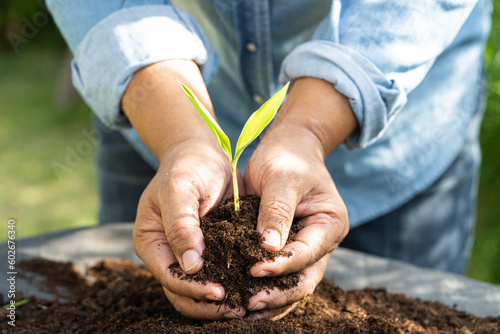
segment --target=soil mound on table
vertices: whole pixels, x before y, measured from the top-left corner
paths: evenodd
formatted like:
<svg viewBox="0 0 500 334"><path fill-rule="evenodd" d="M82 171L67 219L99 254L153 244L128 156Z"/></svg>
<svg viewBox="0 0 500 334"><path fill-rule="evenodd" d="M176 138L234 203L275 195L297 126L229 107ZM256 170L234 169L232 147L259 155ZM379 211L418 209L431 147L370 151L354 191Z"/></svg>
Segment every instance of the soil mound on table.
<svg viewBox="0 0 500 334"><path fill-rule="evenodd" d="M54 302L31 297L31 301L16 310L16 328L10 327L5 320L8 310L1 308L0 315L4 320L0 324L1 333L192 333L399 333L500 333L500 317L481 318L447 307L440 303L416 300L399 293L390 293L383 289L371 289L344 291L328 281L321 282L314 294L301 301L295 310L279 321L260 321L252 322L245 319L207 322L187 318L178 313L165 297L161 286L143 266L136 265L127 260L105 259L87 270L87 278L67 264L37 259L20 263L24 271L37 270L37 274L46 276L40 288L50 291L57 285L59 292L63 286L65 290Z"/></svg>
<svg viewBox="0 0 500 334"><path fill-rule="evenodd" d="M218 305L223 303L232 308L247 306L249 298L261 290L277 288L283 290L297 286L300 277L297 273L275 277L253 278L248 271L252 265L264 259L271 261L280 256L292 256L291 252L277 252L265 249L260 246L263 239L260 233L256 231L260 199L252 194L240 198L240 212L236 216L234 212L234 203L232 198L200 219L200 226L204 236L206 249L202 255L204 262L203 269L193 275L186 275L177 263L170 266L171 271L181 279L192 280L199 282L213 282L221 284L227 293L225 302L212 302ZM288 237L287 243L294 241L296 233L303 227L298 221L294 221Z"/></svg>
<svg viewBox="0 0 500 334"><path fill-rule="evenodd" d="M9 326L6 318L8 310L0 307L0 332L5 333L242 333L479 333L500 333L500 317L479 318L445 306L438 302L426 302L409 298L404 294L388 292L384 289L371 289L344 291L325 279L318 286L314 294L299 302L297 307L283 319L276 321L265 320L253 322L247 319L208 322L187 318L178 313L165 297L161 286L145 267L136 265L127 260L106 259L87 269L85 276L69 263L54 262L44 259L36 259L19 263L20 273L30 279L40 290L49 292L57 298L51 301L31 296L30 302L16 309L16 327ZM201 227L205 236L206 250L203 255L205 262L204 269L194 275L185 275L177 265L170 268L183 279L218 282L225 287L228 297L224 302L231 306L246 305L248 298L259 290L275 288L287 289L296 285L300 276L296 274L275 278L252 278L248 272L250 266L263 259L271 260L278 256L290 256L291 254L267 251L260 247L261 235L255 231L259 201L257 197L248 197L241 201L241 212L238 217L234 217L232 202L228 201L201 220ZM292 241L302 226L295 222L288 242ZM7 305L6 296L0 296L0 301ZM19 301L23 298L21 293L15 293Z"/></svg>

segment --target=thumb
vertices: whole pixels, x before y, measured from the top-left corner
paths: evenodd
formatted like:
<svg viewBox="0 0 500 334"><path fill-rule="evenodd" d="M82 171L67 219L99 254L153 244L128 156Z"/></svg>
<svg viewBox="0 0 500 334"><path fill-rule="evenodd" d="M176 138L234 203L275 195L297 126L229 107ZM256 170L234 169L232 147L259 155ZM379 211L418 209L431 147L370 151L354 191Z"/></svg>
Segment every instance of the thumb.
<svg viewBox="0 0 500 334"><path fill-rule="evenodd" d="M298 195L292 188L283 186L279 179L275 179L271 182L267 182L266 187L262 189L262 193L258 219L257 230L261 233L264 240L261 245L264 248L275 251L281 250L286 242L293 219L298 201Z"/></svg>
<svg viewBox="0 0 500 334"><path fill-rule="evenodd" d="M188 191L171 191L161 206L162 218L166 237L168 243L184 272L191 274L198 272L203 266L203 261L201 256L205 247L203 235L200 228L199 215L199 201L194 192Z"/></svg>
<svg viewBox="0 0 500 334"><path fill-rule="evenodd" d="M237 177L238 189L240 196L246 195L248 193L246 188L245 181L239 169L237 171Z"/></svg>

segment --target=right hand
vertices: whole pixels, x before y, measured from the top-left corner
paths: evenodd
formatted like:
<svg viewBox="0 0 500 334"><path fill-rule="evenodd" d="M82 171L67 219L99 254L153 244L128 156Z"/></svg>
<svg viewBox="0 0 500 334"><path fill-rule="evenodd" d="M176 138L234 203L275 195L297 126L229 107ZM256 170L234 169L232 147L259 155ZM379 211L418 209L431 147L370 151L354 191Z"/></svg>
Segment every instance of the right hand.
<svg viewBox="0 0 500 334"><path fill-rule="evenodd" d="M245 315L245 309L230 309L226 306L222 306L218 313L219 305L207 303L196 303L194 299L202 301L211 300L223 300L225 296L224 288L220 284L210 283L204 285L198 282L182 280L173 275L168 267L173 263L178 262L185 273L192 274L198 272L203 266L202 253L205 248L204 239L199 223L199 217L204 215L226 198L232 195L231 171L228 159L219 147L214 147L213 142L199 139L189 139L174 145L167 150L156 174L144 192L139 202L137 216L133 232L134 251L163 286L166 296L178 311L188 317L211 320L240 317Z"/></svg>

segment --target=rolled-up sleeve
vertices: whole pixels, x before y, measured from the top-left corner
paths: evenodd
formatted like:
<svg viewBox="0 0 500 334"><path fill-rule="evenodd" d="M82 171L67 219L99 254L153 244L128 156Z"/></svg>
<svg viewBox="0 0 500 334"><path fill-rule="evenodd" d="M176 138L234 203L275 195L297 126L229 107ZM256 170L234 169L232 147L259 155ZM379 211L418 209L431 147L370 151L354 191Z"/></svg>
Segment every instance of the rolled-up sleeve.
<svg viewBox="0 0 500 334"><path fill-rule="evenodd" d="M88 15L85 22L78 22L79 30L75 31L67 17L72 15L75 9L68 5L66 11L54 7L52 13L68 43L74 50L74 59L72 63L73 84L83 98L105 125L113 129L127 128L130 124L120 108L122 97L134 73L141 68L160 61L172 59L192 59L200 66L203 77L207 83L215 73L217 68L217 59L201 28L189 14L170 5L152 5L110 8L105 9L109 14L97 22L89 22ZM92 8L93 1L87 1L87 7ZM94 11L103 10L97 3Z"/></svg>
<svg viewBox="0 0 500 334"><path fill-rule="evenodd" d="M338 91L348 97L360 127L345 141L348 148L367 147L382 135L396 115L406 104L407 96L423 79L436 60L453 41L472 11L477 1L454 0L444 1L435 0L417 1L398 0L384 1L362 0L358 1L333 1L331 12L319 26L311 40L299 45L286 56L281 67L280 80L285 81L306 76L320 78L332 83Z"/></svg>

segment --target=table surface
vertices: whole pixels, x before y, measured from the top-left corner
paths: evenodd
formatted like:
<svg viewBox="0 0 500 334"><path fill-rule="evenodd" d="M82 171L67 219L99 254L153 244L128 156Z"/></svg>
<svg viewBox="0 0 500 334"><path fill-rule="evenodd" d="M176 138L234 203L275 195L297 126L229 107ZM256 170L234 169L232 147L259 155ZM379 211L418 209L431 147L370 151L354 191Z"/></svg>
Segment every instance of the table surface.
<svg viewBox="0 0 500 334"><path fill-rule="evenodd" d="M438 300L449 306L480 316L500 316L500 286L469 279L459 275L416 267L402 262L378 257L338 247L329 260L325 278L334 279L335 283L344 289L357 289L367 287L385 287L390 291L396 291L405 293L412 297L428 300ZM61 261L73 261L77 267L83 268L105 257L126 258L136 263L142 263L132 251L132 223L116 223L90 228L77 229L54 233L16 241L16 263L25 259L40 257ZM31 280L16 275L16 291L23 291L25 296L34 295L46 298L52 298L46 293L38 290ZM0 278L4 283L8 277L7 244L0 244L0 254L5 254L0 261L2 272ZM6 298L9 284L0 284L0 293Z"/></svg>

